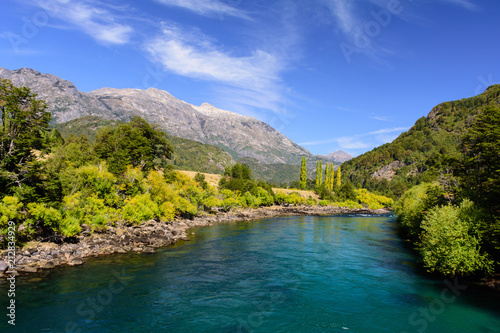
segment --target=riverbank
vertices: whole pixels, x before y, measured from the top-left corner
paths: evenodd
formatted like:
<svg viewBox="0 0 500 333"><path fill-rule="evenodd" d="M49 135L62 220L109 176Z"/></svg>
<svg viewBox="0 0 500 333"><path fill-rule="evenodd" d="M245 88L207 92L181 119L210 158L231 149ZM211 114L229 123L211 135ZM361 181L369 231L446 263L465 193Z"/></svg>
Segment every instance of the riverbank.
<svg viewBox="0 0 500 333"><path fill-rule="evenodd" d="M16 271L8 271L8 251L3 249L0 253L0 277L24 274L34 274L41 271L65 265L73 266L84 264L86 258L117 253L124 253L132 251L146 253L155 253L157 248L168 246L173 244L180 240L189 240L187 232L189 228L201 226L208 226L220 223L236 221L248 221L281 216L302 215L370 214L381 214L389 212L388 210L353 209L328 206L297 206L291 207L273 206L254 209L244 209L215 214L205 214L191 219L179 219L169 222L160 222L153 220L144 223L138 226L134 226L122 224L110 227L104 232L92 232L87 228L71 241L58 244L51 242L30 242L22 248L16 248L15 257Z"/></svg>

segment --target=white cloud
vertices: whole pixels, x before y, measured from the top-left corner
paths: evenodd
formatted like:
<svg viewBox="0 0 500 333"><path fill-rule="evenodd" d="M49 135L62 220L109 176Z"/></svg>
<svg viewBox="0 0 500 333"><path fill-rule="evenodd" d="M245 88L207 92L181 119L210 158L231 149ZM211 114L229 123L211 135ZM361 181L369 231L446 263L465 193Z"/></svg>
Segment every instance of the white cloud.
<svg viewBox="0 0 500 333"><path fill-rule="evenodd" d="M224 15L247 19L250 19L248 15L243 11L229 5L218 0L155 0L158 2L165 5L170 6L180 7L191 11L204 16Z"/></svg>
<svg viewBox="0 0 500 333"><path fill-rule="evenodd" d="M116 18L110 10L113 7L97 1L80 0L54 1L32 0L32 4L41 8L47 12L51 16L60 19L89 35L96 40L105 44L124 44L129 42L130 37L134 30L129 25L116 22Z"/></svg>
<svg viewBox="0 0 500 333"><path fill-rule="evenodd" d="M190 33L174 27L165 27L162 35L147 42L145 48L156 62L162 64L165 70L183 76L224 84L217 89L230 91L234 102L248 106L267 109L279 112L279 105L282 101L282 88L280 73L283 69L282 63L278 57L265 51L257 49L244 56L237 56L228 51L219 49L211 39L200 33Z"/></svg>

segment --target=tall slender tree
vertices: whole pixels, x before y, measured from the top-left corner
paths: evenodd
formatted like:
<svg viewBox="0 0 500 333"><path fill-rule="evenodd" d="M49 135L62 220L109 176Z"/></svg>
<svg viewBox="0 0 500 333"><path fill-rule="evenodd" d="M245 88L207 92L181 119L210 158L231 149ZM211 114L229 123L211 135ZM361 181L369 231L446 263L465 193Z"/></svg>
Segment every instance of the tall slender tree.
<svg viewBox="0 0 500 333"><path fill-rule="evenodd" d="M341 186L341 167L339 166L337 170L336 177L336 185L339 189Z"/></svg>
<svg viewBox="0 0 500 333"><path fill-rule="evenodd" d="M306 159L303 155L301 163L300 180L300 189L304 190L306 188L307 178Z"/></svg>
<svg viewBox="0 0 500 333"><path fill-rule="evenodd" d="M330 191L332 191L334 187L334 172L334 167L333 163L330 164L329 173L329 183L328 188L329 186Z"/></svg>
<svg viewBox="0 0 500 333"><path fill-rule="evenodd" d="M316 173L316 188L320 187L322 182L322 162L318 160L317 162Z"/></svg>

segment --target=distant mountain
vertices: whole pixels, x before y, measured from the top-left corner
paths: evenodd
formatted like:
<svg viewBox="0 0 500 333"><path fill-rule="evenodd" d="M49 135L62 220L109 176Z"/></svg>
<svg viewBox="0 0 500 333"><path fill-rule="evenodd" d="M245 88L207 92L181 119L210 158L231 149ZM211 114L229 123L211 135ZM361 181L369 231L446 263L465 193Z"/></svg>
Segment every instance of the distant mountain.
<svg viewBox="0 0 500 333"><path fill-rule="evenodd" d="M485 92L475 97L442 103L433 108L428 115L417 120L414 126L390 143L385 144L342 164L344 175L349 177L354 184L358 184L371 190L377 190L386 194L398 196L406 189L422 181L431 181L443 176L450 171L446 171L447 160L459 157L461 137L467 130L480 112L486 107L491 105L496 106L500 105L500 85L492 85Z"/></svg>
<svg viewBox="0 0 500 333"><path fill-rule="evenodd" d="M327 155L324 155L324 157L332 161L342 163L347 161L353 158L353 156L341 150L340 150L331 153Z"/></svg>
<svg viewBox="0 0 500 333"><path fill-rule="evenodd" d="M103 88L88 93L80 92L73 83L51 74L43 74L35 70L26 68L15 70L0 68L0 77L10 79L14 85L30 87L42 99L47 101L54 123L61 123L87 116L97 116L105 119L127 121L133 116L141 116L149 122L158 125L171 135L217 146L229 152L233 158L252 157L263 163L279 163L298 164L302 156L311 157L311 153L293 142L269 125L254 118L239 115L233 112L221 110L209 104L205 103L200 106L195 106L176 98L167 92L153 88L147 90Z"/></svg>

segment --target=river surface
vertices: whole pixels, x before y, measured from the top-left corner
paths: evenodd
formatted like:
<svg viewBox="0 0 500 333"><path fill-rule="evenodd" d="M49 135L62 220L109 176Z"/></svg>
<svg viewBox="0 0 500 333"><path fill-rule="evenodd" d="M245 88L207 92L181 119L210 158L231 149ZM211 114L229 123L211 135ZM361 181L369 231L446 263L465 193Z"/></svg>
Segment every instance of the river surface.
<svg viewBox="0 0 500 333"><path fill-rule="evenodd" d="M229 223L194 229L191 242L181 242L152 254L131 253L91 259L84 266L57 268L40 277L19 277L16 282L16 327L7 324L7 286L4 280L0 285L2 309L0 332L295 332L500 332L500 295L471 287L465 288L459 280L432 279L417 272L414 255L397 236L392 215L375 216L342 215L326 217L283 217L250 222Z"/></svg>

